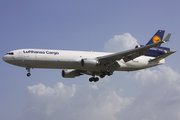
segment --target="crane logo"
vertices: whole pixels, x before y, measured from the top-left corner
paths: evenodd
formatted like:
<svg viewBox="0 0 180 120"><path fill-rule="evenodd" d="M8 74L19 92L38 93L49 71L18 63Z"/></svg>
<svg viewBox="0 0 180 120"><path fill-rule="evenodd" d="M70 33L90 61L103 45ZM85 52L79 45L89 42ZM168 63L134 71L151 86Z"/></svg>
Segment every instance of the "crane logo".
<svg viewBox="0 0 180 120"><path fill-rule="evenodd" d="M161 38L160 37L156 35L156 36L153 37L153 43L156 43L161 41Z"/></svg>

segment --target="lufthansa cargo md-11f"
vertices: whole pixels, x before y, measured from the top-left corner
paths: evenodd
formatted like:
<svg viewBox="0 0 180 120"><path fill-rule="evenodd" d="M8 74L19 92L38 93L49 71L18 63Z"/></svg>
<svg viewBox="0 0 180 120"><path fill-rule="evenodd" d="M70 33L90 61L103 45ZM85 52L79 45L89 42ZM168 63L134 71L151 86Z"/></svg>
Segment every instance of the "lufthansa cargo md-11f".
<svg viewBox="0 0 180 120"><path fill-rule="evenodd" d="M160 45L165 42L169 41L171 34L167 35L163 41L164 30L158 30L154 36L150 40L146 45L138 45L133 49L115 53L97 52L74 51L57 50L35 49L21 49L8 52L2 59L6 62L18 66L27 68L27 75L29 78L30 74L30 68L45 68L58 69L62 69L62 76L65 78L74 78L81 75L85 74L93 76L89 80L91 83L92 81L96 82L100 79L97 76L103 78L107 75L109 76L113 74L114 71L133 71L147 68L159 65L165 63L164 58L176 52L177 51L170 51L170 48L162 47Z"/></svg>

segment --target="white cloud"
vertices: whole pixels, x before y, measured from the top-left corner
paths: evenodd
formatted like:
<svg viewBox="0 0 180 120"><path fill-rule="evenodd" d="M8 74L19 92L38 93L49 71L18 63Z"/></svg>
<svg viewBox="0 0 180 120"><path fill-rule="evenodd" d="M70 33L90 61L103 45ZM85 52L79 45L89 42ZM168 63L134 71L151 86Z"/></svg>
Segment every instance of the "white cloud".
<svg viewBox="0 0 180 120"><path fill-rule="evenodd" d="M91 86L93 89L99 89L96 84L95 84Z"/></svg>
<svg viewBox="0 0 180 120"><path fill-rule="evenodd" d="M117 115L117 118L122 119L130 120L131 119L137 119L141 120L145 119L150 120L170 120L168 119L179 120L180 118L180 74L169 67L165 66L159 66L158 69L154 70L150 70L150 69L138 71L135 76L134 76L137 82L140 86L142 90L142 93L136 97L134 101L130 106L123 110L121 114Z"/></svg>
<svg viewBox="0 0 180 120"><path fill-rule="evenodd" d="M122 35L116 35L107 42L104 44L104 50L106 51L115 52L119 52L125 50L134 48L137 44L138 46L137 40L133 37L132 37L130 33L125 33Z"/></svg>
<svg viewBox="0 0 180 120"><path fill-rule="evenodd" d="M157 84L163 82L169 82L167 83L175 85L179 84L180 74L176 71L175 71L171 68L163 65L158 67L160 69L158 70L151 70L149 69L138 71L135 76L136 79L141 85L146 87L146 85L155 84Z"/></svg>
<svg viewBox="0 0 180 120"><path fill-rule="evenodd" d="M131 97L127 97L123 94L124 90L120 88L116 91L114 87L117 81L111 81L111 80L98 83L91 83L88 85L77 85L67 86L60 82L56 84L53 88L40 84L27 87L27 105L24 111L24 114L21 119L26 120L34 119L32 120L43 119L45 120L50 119L54 120L61 119L68 119L66 120L75 119L82 120L86 119L88 120L92 119L119 120L130 120L134 119L143 120L170 120L168 119L179 120L180 118L180 74L176 71L169 67L165 66L160 66L155 69L148 69L139 71L133 76L131 76L132 80L135 80L141 89L141 93L139 95ZM129 90L133 90L130 87ZM111 82L111 84L107 83ZM110 79L110 77L107 78ZM127 79L130 80L130 78Z"/></svg>
<svg viewBox="0 0 180 120"><path fill-rule="evenodd" d="M125 107L129 105L133 102L133 98L121 97L123 93L123 90L121 89L117 91L111 88L108 88L104 89L95 84L93 85L88 85L82 86L72 85L72 87L64 85L63 83L59 82L53 87L55 88L46 87L45 85L41 84L36 85L32 86L28 86L27 91L28 89L27 96L27 105L25 109L25 112L21 119L32 120L37 120L41 119L45 120L47 119L56 120L63 119L70 120L75 119L82 120L86 119L87 120L97 119L112 120L117 120L117 119L114 115L117 113L122 111Z"/></svg>

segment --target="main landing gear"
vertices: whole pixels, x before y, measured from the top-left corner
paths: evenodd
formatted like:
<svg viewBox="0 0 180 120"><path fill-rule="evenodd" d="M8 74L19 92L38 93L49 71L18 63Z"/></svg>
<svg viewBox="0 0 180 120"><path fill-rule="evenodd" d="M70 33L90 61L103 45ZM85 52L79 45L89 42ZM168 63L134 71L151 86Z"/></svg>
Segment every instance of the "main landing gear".
<svg viewBox="0 0 180 120"><path fill-rule="evenodd" d="M99 81L99 78L97 77L93 77L89 78L89 80L90 82L94 81L95 82Z"/></svg>
<svg viewBox="0 0 180 120"><path fill-rule="evenodd" d="M31 68L30 67L26 67L26 69L28 73L27 72L27 77L30 77L31 75L30 70Z"/></svg>
<svg viewBox="0 0 180 120"><path fill-rule="evenodd" d="M107 71L102 72L104 71L101 71L100 78L104 78L107 74L109 76L113 74L113 71L109 70L105 70ZM95 82L99 81L99 78L97 77L95 77L95 73L91 74L94 76L90 78L89 79L90 82L94 81Z"/></svg>
<svg viewBox="0 0 180 120"><path fill-rule="evenodd" d="M96 75L95 72L92 72L92 76L94 77L89 78L89 82L95 81L94 82L100 81L99 80L99 78L94 76Z"/></svg>
<svg viewBox="0 0 180 120"><path fill-rule="evenodd" d="M106 71L101 73L100 78L104 78L107 74L109 76L113 74L113 72L108 70Z"/></svg>

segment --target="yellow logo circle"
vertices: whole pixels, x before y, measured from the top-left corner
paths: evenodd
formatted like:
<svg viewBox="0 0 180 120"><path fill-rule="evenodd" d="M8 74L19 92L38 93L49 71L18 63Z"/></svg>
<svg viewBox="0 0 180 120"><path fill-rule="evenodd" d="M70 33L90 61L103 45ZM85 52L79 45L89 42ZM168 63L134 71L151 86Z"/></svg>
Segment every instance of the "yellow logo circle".
<svg viewBox="0 0 180 120"><path fill-rule="evenodd" d="M153 37L153 43L156 43L161 41L161 38L160 37L156 35L156 36Z"/></svg>

